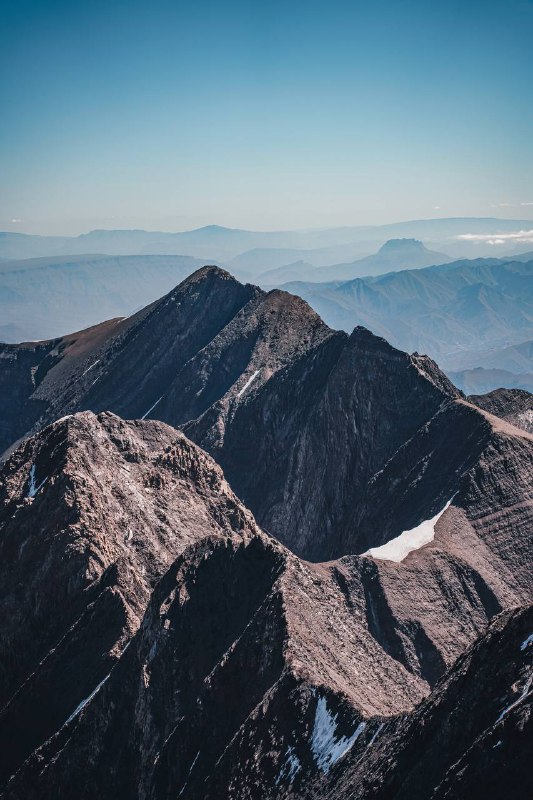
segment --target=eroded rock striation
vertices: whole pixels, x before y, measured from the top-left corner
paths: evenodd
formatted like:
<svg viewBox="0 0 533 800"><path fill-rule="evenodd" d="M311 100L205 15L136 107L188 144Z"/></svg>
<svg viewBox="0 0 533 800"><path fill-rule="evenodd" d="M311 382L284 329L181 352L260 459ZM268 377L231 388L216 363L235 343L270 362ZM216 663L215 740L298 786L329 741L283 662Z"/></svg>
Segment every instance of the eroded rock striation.
<svg viewBox="0 0 533 800"><path fill-rule="evenodd" d="M4 798L94 798L247 800L295 797L427 798L482 796L483 770L503 787L511 763L522 776L529 735L531 584L533 501L533 434L513 423L524 408L524 397L464 398L428 357L403 353L360 326L349 335L330 330L302 300L286 293L242 285L218 268L203 268L162 299L127 320L115 320L56 341L2 346L2 394L5 458L0 473L0 730L4 747L0 781ZM492 740L504 724L515 753ZM461 723L462 703L471 709L468 726ZM416 756L428 733L426 756Z"/></svg>

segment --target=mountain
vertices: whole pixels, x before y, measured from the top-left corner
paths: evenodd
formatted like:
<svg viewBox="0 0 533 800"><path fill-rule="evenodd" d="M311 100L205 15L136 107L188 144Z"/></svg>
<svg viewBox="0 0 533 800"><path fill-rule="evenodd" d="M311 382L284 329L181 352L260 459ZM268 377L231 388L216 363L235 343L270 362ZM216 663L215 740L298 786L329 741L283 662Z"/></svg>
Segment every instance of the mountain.
<svg viewBox="0 0 533 800"><path fill-rule="evenodd" d="M182 429L221 464L234 490L255 515L261 525L296 552L308 558L323 559L366 550L377 527L384 542L437 513L457 490L497 434L483 414L462 401L460 394L429 358L400 352L362 327L350 334L330 330L300 298L275 290L268 293L250 285L242 285L218 268L205 268L192 275L164 298L124 321L112 321L60 340L2 347L1 399L2 450L54 419L82 410L111 411L126 418L155 417ZM519 440L509 439L509 464L518 458ZM415 484L404 478L424 462L422 477Z"/></svg>
<svg viewBox="0 0 533 800"><path fill-rule="evenodd" d="M288 293L241 284L218 267L201 268L161 299L126 320L114 320L56 340L0 348L2 446L8 448L0 472L0 616L3 766L4 798L109 798L275 800L344 789L360 762L368 765L356 783L368 797L396 775L400 781L417 766L416 743L433 730L439 759L420 759L419 774L426 782L452 774L452 792L465 771L449 772L453 764L499 763L492 734L477 744L477 735L504 720L504 730L515 737L518 769L527 764L520 732L526 675L523 665L532 620L523 609L531 602L533 436L464 398L429 357L403 353L360 326L350 334L330 330L303 300ZM480 660L490 672L487 700L481 693ZM503 398L492 406L504 418L515 400ZM460 724L462 697L469 705L468 726ZM384 754L374 772L373 753Z"/></svg>
<svg viewBox="0 0 533 800"><path fill-rule="evenodd" d="M527 764L533 732L533 717L531 681L533 606L498 616L483 636L460 658L432 693L413 713L384 724L366 750L357 747L327 775L318 779L304 796L318 800L382 800L393 797L397 800L439 800L452 797L456 800L527 798L533 791L533 781Z"/></svg>
<svg viewBox="0 0 533 800"><path fill-rule="evenodd" d="M494 347L488 350L474 353L457 353L450 362L450 369L455 371L472 370L478 367L487 370L506 370L516 375L531 372L531 367L533 363L533 342L532 340L505 347Z"/></svg>
<svg viewBox="0 0 533 800"><path fill-rule="evenodd" d="M88 327L106 318L128 315L167 292L202 263L188 256L125 256L81 255L75 257L67 256L4 262L0 265L0 305L2 320L0 327L0 341L13 342L44 339L59 336L77 327Z"/></svg>
<svg viewBox="0 0 533 800"><path fill-rule="evenodd" d="M494 487L485 487L496 458L484 460L485 471L462 497L477 505L476 527L464 528L464 499L454 500L439 520L434 541L397 563L378 551L317 565L301 560L257 528L250 513L236 500L215 463L181 434L158 421L126 422L112 415L84 412L52 424L13 453L0 474L0 523L2 527L1 597L5 613L0 624L10 672L4 677L6 703L0 714L4 751L2 781L12 774L3 794L5 798L137 797L246 798L309 797L309 786L327 780L331 769L347 770L368 752L382 753L391 741L413 759L413 737L427 736L428 706L438 749L442 718L469 698L469 728L458 742L450 732L456 758L469 752L468 741L488 717L497 728L479 754L486 759L496 739L516 715L525 678L521 645L530 638L532 616L515 613L498 618L486 636L486 623L503 608L526 604L530 590L531 544L519 532L511 496L501 498L508 522L503 528L484 503L494 498ZM524 437L522 467L532 470L533 441ZM429 761L418 769L425 775L440 767ZM480 682L480 663L491 672L489 682ZM526 486L505 475L523 498ZM502 727L498 716L509 706L508 718ZM382 775L371 763L364 775ZM499 442L517 435L505 428Z"/></svg>
<svg viewBox="0 0 533 800"><path fill-rule="evenodd" d="M289 283L282 287L301 295L331 326L351 330L356 323L364 325L402 349L425 352L437 360L442 368L455 374L458 365L467 361L476 366L476 358L487 359L491 350L518 347L522 371L533 372L533 362L529 359L527 341L533 333L533 262L520 262L492 259L463 261L416 270L406 270L381 276L338 283ZM509 354L510 363L516 364L516 360Z"/></svg>
<svg viewBox="0 0 533 800"><path fill-rule="evenodd" d="M350 263L332 265L315 272L314 281L349 280L363 276L368 276L406 269L415 269L428 266L448 263L452 260L445 254L427 249L422 242L412 238L410 239L391 239L384 243L377 253Z"/></svg>
<svg viewBox="0 0 533 800"><path fill-rule="evenodd" d="M316 282L349 280L362 276L376 275L399 270L447 263L451 260L449 256L429 250L417 239L396 239L385 242L377 253L348 263L335 263L316 267L304 260L295 261L261 273L255 278L261 286L272 286L296 280ZM245 265L245 254L239 257L238 263Z"/></svg>
<svg viewBox="0 0 533 800"><path fill-rule="evenodd" d="M50 256L96 253L115 255L180 254L215 262L228 262L243 254L252 251L285 250L284 262L268 263L257 256L253 265L254 274L303 258L315 263L310 254L306 258L305 251L322 251L317 257L316 266L360 258L364 252L371 252L389 239L414 238L422 240L433 249L449 252L453 257L487 256L500 246L502 255L506 254L505 245L492 245L481 239L463 237L492 235L496 240L499 234L531 230L531 220L516 220L492 218L464 218L417 220L374 226L347 226L338 228L288 231L252 231L209 225L193 230L174 233L138 230L95 230L76 237L40 236L0 231L0 258L23 259ZM245 264L231 263L231 269L246 268ZM522 251L531 249L530 242L521 243ZM288 256L286 251L294 251L294 255ZM265 251L266 260L271 256Z"/></svg>
<svg viewBox="0 0 533 800"><path fill-rule="evenodd" d="M456 372L451 369L448 374L451 380L466 394L478 395L491 392L495 387L527 391L528 393L533 392L533 372L527 372L515 373L508 370L496 369L476 368Z"/></svg>
<svg viewBox="0 0 533 800"><path fill-rule="evenodd" d="M207 455L173 429L158 422L128 423L110 414L95 415L87 412L58 421L19 448L5 465L0 476L0 602L3 610L1 628L0 729L5 743L0 778L2 784L35 748L41 745L73 715L116 664L142 619L154 584L186 546L208 535L220 539L232 534L241 542L257 530L251 515L236 500L218 468Z"/></svg>
<svg viewBox="0 0 533 800"><path fill-rule="evenodd" d="M474 395L468 398L472 403L494 415L499 417L528 432L533 434L533 394L527 391L519 389L497 389L483 395Z"/></svg>

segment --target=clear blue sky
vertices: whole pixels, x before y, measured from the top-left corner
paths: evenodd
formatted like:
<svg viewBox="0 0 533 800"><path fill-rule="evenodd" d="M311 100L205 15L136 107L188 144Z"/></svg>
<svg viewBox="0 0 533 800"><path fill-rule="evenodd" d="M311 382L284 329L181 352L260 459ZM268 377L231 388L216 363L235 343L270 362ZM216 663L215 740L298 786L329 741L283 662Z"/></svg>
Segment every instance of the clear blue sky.
<svg viewBox="0 0 533 800"><path fill-rule="evenodd" d="M467 215L533 218L533 180L533 1L524 0L373 1L231 2L76 0L18 0L3 4L0 28L1 89L0 158L0 229L50 233L77 233L93 227L140 227L177 230L208 223L262 229L377 223L419 217Z"/></svg>

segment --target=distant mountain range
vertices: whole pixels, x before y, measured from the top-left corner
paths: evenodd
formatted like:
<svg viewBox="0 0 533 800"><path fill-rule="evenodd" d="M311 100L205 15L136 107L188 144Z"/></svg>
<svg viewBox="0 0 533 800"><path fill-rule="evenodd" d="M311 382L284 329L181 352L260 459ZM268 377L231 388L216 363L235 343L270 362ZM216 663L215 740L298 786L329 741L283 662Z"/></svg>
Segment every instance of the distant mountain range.
<svg viewBox="0 0 533 800"><path fill-rule="evenodd" d="M0 740L0 791L4 800L108 800L136 798L155 800L352 800L469 800L529 796L531 728L533 437L528 431L531 396L500 391L484 398L465 398L429 357L402 352L360 325L349 334L329 328L303 299L279 290L266 292L215 267L205 267L127 319L113 320L53 340L0 347L0 513Z"/></svg>
<svg viewBox="0 0 533 800"><path fill-rule="evenodd" d="M428 353L463 386L457 373L477 367L480 362L486 370L506 368L509 373L533 373L532 351L529 343L533 335L533 260L478 259L459 261L444 265L415 270L405 270L376 277L363 278L345 282L314 283L294 282L284 284L282 288L304 297L330 326L350 331L357 324L364 325L402 349ZM529 382L514 378L507 385L528 388ZM482 387L469 384L463 388L470 393L483 391ZM484 390L496 387L493 383Z"/></svg>
<svg viewBox="0 0 533 800"><path fill-rule="evenodd" d="M414 238L421 240L431 249L448 253L453 257L486 256L498 248L498 255L527 249L527 245L492 245L483 240L458 238L465 235L494 236L533 228L532 220L515 220L491 218L451 218L402 222L378 226L357 226L318 230L260 232L226 228L215 225L177 233L136 230L97 230L75 237L39 236L5 232L0 234L0 258L19 259L63 255L83 255L89 253L116 255L186 255L205 260L209 263L225 263L239 276L248 279L268 270L301 260L320 266L352 261L373 252L389 239Z"/></svg>
<svg viewBox="0 0 533 800"><path fill-rule="evenodd" d="M0 341L14 342L57 337L77 327L88 327L103 319L128 315L165 293L197 267L203 266L203 262L188 256L117 256L86 255L38 258L0 263Z"/></svg>
<svg viewBox="0 0 533 800"><path fill-rule="evenodd" d="M449 263L452 259L447 255L427 249L422 242L415 239L393 239L384 243L377 253L365 257L349 263L342 263L316 268L306 262L302 261L262 273L257 278L257 282L261 285L278 285L290 281L299 280L317 282L337 280L350 280L357 277L377 275L393 271L418 268Z"/></svg>

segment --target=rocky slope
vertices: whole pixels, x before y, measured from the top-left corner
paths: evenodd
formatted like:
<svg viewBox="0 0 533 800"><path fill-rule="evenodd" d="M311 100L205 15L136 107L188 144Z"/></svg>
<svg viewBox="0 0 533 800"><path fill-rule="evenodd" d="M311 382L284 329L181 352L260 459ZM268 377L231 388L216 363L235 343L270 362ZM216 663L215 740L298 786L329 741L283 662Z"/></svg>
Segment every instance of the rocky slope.
<svg viewBox="0 0 533 800"><path fill-rule="evenodd" d="M86 408L97 412L107 409L126 417L153 416L181 428L220 463L233 489L255 515L260 525L300 555L317 561L362 552L412 528L434 515L462 486L498 436L482 413L461 405L459 393L429 358L400 352L362 327L350 335L330 330L302 300L280 291L265 293L251 285L243 286L218 268L206 268L194 274L163 299L126 321L108 323L53 343L7 348L3 380L18 391L2 394L5 444L57 417ZM510 461L520 473L523 444L514 435L505 439ZM501 472L495 479L504 494L505 475Z"/></svg>
<svg viewBox="0 0 533 800"><path fill-rule="evenodd" d="M282 798L287 791L302 797L350 753L363 754L386 731L408 723L430 690L499 610L526 602L530 550L517 548L511 565L476 531L464 542L461 508L450 506L436 526L435 541L398 563L375 556L351 556L324 564L305 563L262 532L231 494L214 462L179 434L156 422L125 423L110 415L81 414L52 426L18 450L3 471L13 507L30 481L32 503L22 499L26 515L39 528L48 492L59 491L75 462L77 481L71 490L79 507L90 493L94 515L84 514L83 540L72 559L53 559L74 537L75 523L52 544L46 528L37 541L31 534L23 542L25 584L18 597L7 573L1 581L21 609L17 620L2 616L17 650L29 648L34 662L21 666L12 683L21 685L0 716L10 771L16 771L2 794L6 798L158 798ZM60 462L41 489L43 458L54 464L54 454L31 452L37 470L32 474L26 451L55 436L66 424L83 443L81 460L74 446L67 463ZM107 605L99 616L92 609L103 601L101 584L120 596L129 625L115 619ZM120 497L114 477L124 461L132 471L125 486L143 488L140 500ZM149 516L163 510L167 523L176 529L171 544L163 525ZM42 568L42 548L49 548L54 584ZM87 575L86 559L96 559L102 575ZM38 641L28 619L40 620L43 633ZM135 536L130 538L130 519L122 521L118 514L135 515ZM75 585L81 559L85 581ZM42 620L57 621L51 631ZM72 626L73 609L82 609ZM529 635L521 623L522 640Z"/></svg>
<svg viewBox="0 0 533 800"><path fill-rule="evenodd" d="M428 357L403 353L361 327L349 335L330 330L304 302L286 293L243 286L221 270L207 267L191 276L167 296L127 320L112 321L63 339L3 349L3 429L6 446L36 430L8 455L0 475L0 692L4 798L26 798L244 799L323 796L352 785L352 772L364 796L395 797L396 777L416 768L413 742L419 743L428 717L439 732L444 712L462 691L476 710L468 730L453 751L455 719L435 741L447 758L426 759L417 775L436 786L450 779L449 797L464 776L452 766L469 756L484 719L466 664L493 634L462 658L496 615L532 602L533 436L504 419L516 397L476 405L465 400ZM507 641L524 633L520 613L514 612L496 622L491 703L499 703L499 676L524 675L507 661ZM478 749L479 763L493 763L484 743ZM115 414L147 418L127 423ZM366 760L385 753L375 768Z"/></svg>
<svg viewBox="0 0 533 800"><path fill-rule="evenodd" d="M10 745L3 748L1 777L4 781L36 746L58 729L109 672L138 627L155 583L185 546L208 535L223 536L234 533L240 540L258 531L251 515L239 504L211 459L175 430L159 422L127 423L112 415L85 413L56 422L13 453L0 474L0 600L1 610L0 728L2 741Z"/></svg>
<svg viewBox="0 0 533 800"><path fill-rule="evenodd" d="M521 800L531 796L533 788L529 759L533 737L533 606L498 616L484 635L458 660L432 693L413 713L385 723L368 747L357 747L325 777L320 778L304 797L328 800L371 800L434 800L446 798L457 800L502 800L511 797Z"/></svg>
<svg viewBox="0 0 533 800"><path fill-rule="evenodd" d="M527 391L518 389L502 389L494 390L484 395L472 395L469 399L472 403L489 412L528 432L533 434L533 394Z"/></svg>
<svg viewBox="0 0 533 800"><path fill-rule="evenodd" d="M526 262L489 258L459 261L415 270L409 269L378 276L340 282L334 280L320 283L298 282L277 285L304 298L329 325L349 331L356 325L364 325L401 349L428 353L447 372L469 371L479 365L486 367L488 372L496 367L525 375L533 371L532 350L523 347L520 369L516 369L510 354L506 367L497 356L493 362L489 354L520 346L532 338L533 302L532 283L533 261Z"/></svg>

